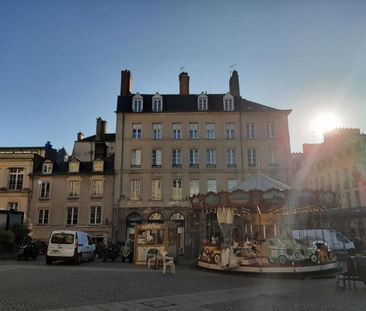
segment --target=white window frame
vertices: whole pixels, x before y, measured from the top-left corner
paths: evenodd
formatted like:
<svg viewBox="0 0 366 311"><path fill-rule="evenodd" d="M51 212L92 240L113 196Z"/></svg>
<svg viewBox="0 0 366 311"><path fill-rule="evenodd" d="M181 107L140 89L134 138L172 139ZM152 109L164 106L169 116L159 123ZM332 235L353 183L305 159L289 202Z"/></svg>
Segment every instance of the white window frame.
<svg viewBox="0 0 366 311"><path fill-rule="evenodd" d="M255 123L253 122L247 122L246 125L246 138L250 139L254 139L255 137Z"/></svg>
<svg viewBox="0 0 366 311"><path fill-rule="evenodd" d="M268 122L266 123L267 137L270 138L274 138L275 136L275 123L273 122Z"/></svg>
<svg viewBox="0 0 366 311"><path fill-rule="evenodd" d="M39 186L39 198L44 199L48 199L50 198L51 186L51 182L49 181L40 181Z"/></svg>
<svg viewBox="0 0 366 311"><path fill-rule="evenodd" d="M152 179L152 188L151 199L155 201L156 200L161 200L162 198L161 193L162 195L161 186L161 180L159 179Z"/></svg>
<svg viewBox="0 0 366 311"><path fill-rule="evenodd" d="M47 225L49 220L49 209L39 209L38 212L37 224L40 225Z"/></svg>
<svg viewBox="0 0 366 311"><path fill-rule="evenodd" d="M16 167L12 167L14 168L9 168L9 172L8 187L9 190L20 190L23 188L24 176L24 168Z"/></svg>
<svg viewBox="0 0 366 311"><path fill-rule="evenodd" d="M198 111L207 111L208 109L208 96L203 94L202 94L198 96L197 103L198 107Z"/></svg>
<svg viewBox="0 0 366 311"><path fill-rule="evenodd" d="M68 185L68 197L71 198L79 198L80 196L80 188L81 182L78 180L69 180Z"/></svg>
<svg viewBox="0 0 366 311"><path fill-rule="evenodd" d="M102 179L92 179L91 182L91 196L94 197L103 196L104 188L104 180Z"/></svg>
<svg viewBox="0 0 366 311"><path fill-rule="evenodd" d="M135 112L142 112L143 110L143 98L140 94L136 94L132 99L132 111Z"/></svg>
<svg viewBox="0 0 366 311"><path fill-rule="evenodd" d="M223 98L223 105L224 111L234 111L234 97L230 94L226 94Z"/></svg>
<svg viewBox="0 0 366 311"><path fill-rule="evenodd" d="M231 139L229 140L235 139L235 123L226 123L225 126L225 138L227 139Z"/></svg>
<svg viewBox="0 0 366 311"><path fill-rule="evenodd" d="M152 111L155 112L162 112L163 110L163 100L161 95L160 95L157 94L152 97Z"/></svg>
<svg viewBox="0 0 366 311"><path fill-rule="evenodd" d="M227 167L236 167L236 150L232 148L228 148L230 149L227 149L226 158Z"/></svg>
<svg viewBox="0 0 366 311"><path fill-rule="evenodd" d="M190 167L199 167L199 149L197 148L191 148L189 151L189 163Z"/></svg>
<svg viewBox="0 0 366 311"><path fill-rule="evenodd" d="M51 162L44 162L42 165L42 174L51 174L52 172L53 167L53 163Z"/></svg>
<svg viewBox="0 0 366 311"><path fill-rule="evenodd" d="M206 151L206 161L207 167L216 167L216 149L210 148L209 147Z"/></svg>
<svg viewBox="0 0 366 311"><path fill-rule="evenodd" d="M19 209L19 202L13 201L9 201L7 205L8 205L7 207L9 211L18 211Z"/></svg>
<svg viewBox="0 0 366 311"><path fill-rule="evenodd" d="M190 196L197 195L200 193L200 180L198 179L192 179L194 180L190 180Z"/></svg>
<svg viewBox="0 0 366 311"><path fill-rule="evenodd" d="M69 225L77 225L78 223L78 218L79 208L75 206L69 206L71 207L67 207L66 212L66 224Z"/></svg>
<svg viewBox="0 0 366 311"><path fill-rule="evenodd" d="M152 152L152 167L161 167L162 165L162 150L158 149L153 149Z"/></svg>
<svg viewBox="0 0 366 311"><path fill-rule="evenodd" d="M174 148L172 151L172 167L181 167L182 165L182 150L179 148Z"/></svg>
<svg viewBox="0 0 366 311"><path fill-rule="evenodd" d="M217 193L218 188L217 181L216 179L208 179L207 182L207 192L209 192L209 191Z"/></svg>
<svg viewBox="0 0 366 311"><path fill-rule="evenodd" d="M162 138L162 124L160 123L153 123L152 126L152 139L155 140L161 140Z"/></svg>
<svg viewBox="0 0 366 311"><path fill-rule="evenodd" d="M191 139L196 140L194 139L199 139L199 124L197 123L189 123L189 139Z"/></svg>
<svg viewBox="0 0 366 311"><path fill-rule="evenodd" d="M175 140L181 140L182 138L182 124L180 123L172 123L172 139Z"/></svg>
<svg viewBox="0 0 366 311"><path fill-rule="evenodd" d="M172 200L182 200L182 180L180 179L174 179L172 182Z"/></svg>
<svg viewBox="0 0 366 311"><path fill-rule="evenodd" d="M205 124L206 134L206 138L209 139L215 139L216 137L216 127L215 123L207 123Z"/></svg>
<svg viewBox="0 0 366 311"><path fill-rule="evenodd" d="M137 179L131 179L130 182L130 200L141 200L141 180Z"/></svg>
<svg viewBox="0 0 366 311"><path fill-rule="evenodd" d="M270 148L269 151L269 164L272 165L273 165L277 164L276 151L276 149L274 148Z"/></svg>
<svg viewBox="0 0 366 311"><path fill-rule="evenodd" d="M141 139L142 135L142 124L140 123L132 123L132 138L133 140L137 140Z"/></svg>
<svg viewBox="0 0 366 311"><path fill-rule="evenodd" d="M247 157L248 163L248 167L256 167L257 158L256 149L254 148L249 148L247 151Z"/></svg>
<svg viewBox="0 0 366 311"><path fill-rule="evenodd" d="M75 160L73 160L69 162L69 172L72 173L78 173L80 169L80 165L79 161Z"/></svg>
<svg viewBox="0 0 366 311"><path fill-rule="evenodd" d="M95 160L93 163L93 171L96 172L103 172L104 168L104 161L100 160Z"/></svg>
<svg viewBox="0 0 366 311"><path fill-rule="evenodd" d="M92 225L98 225L102 224L102 206L98 205L93 205L91 206L90 207L90 216L89 223Z"/></svg>
<svg viewBox="0 0 366 311"><path fill-rule="evenodd" d="M131 151L131 167L134 168L140 168L141 166L141 152L143 152L139 149L134 149L132 150Z"/></svg>

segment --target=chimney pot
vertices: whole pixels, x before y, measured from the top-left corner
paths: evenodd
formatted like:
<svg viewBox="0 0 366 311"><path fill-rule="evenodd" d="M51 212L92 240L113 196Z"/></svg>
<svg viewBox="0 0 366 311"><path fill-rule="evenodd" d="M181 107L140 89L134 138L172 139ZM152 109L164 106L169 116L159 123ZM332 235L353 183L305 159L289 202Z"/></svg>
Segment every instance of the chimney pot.
<svg viewBox="0 0 366 311"><path fill-rule="evenodd" d="M77 141L80 141L84 139L84 137L83 133L79 132L77 135Z"/></svg>

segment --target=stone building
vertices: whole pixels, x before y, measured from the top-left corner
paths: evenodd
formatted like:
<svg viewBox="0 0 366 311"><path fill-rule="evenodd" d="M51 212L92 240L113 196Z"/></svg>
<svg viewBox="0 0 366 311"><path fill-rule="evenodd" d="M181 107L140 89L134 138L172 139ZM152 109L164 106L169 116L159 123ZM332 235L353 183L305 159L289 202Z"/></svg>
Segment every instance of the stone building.
<svg viewBox="0 0 366 311"><path fill-rule="evenodd" d="M185 246L191 243L189 232L189 197L194 194L231 189L244 180L255 174L259 163L262 172L286 184L292 184L293 180L290 158L290 147L288 125L288 116L291 110L282 110L262 105L240 97L238 72L234 70L229 82L229 92L218 94L189 94L189 75L183 71L179 76L179 94L147 94L131 93L131 72L126 70L122 71L121 88L116 110L115 169L114 205L115 213L115 235L117 239L124 239L133 233L133 226L137 223L159 222L175 224L178 228L179 242L178 248L183 254Z"/></svg>
<svg viewBox="0 0 366 311"><path fill-rule="evenodd" d="M303 144L303 153L292 154L293 167L295 172L295 184L296 188L308 188L314 190L327 190L334 191L338 194L339 208L326 213L327 219L327 226L334 227L341 230L352 237L360 237L366 241L365 229L366 225L366 135L360 133L360 129L340 128L324 133L324 142L319 144Z"/></svg>
<svg viewBox="0 0 366 311"><path fill-rule="evenodd" d="M32 176L34 186L31 201L30 221L33 239L46 240L53 230L63 229L87 231L95 240L104 241L112 236L112 219L114 176L114 155L107 147L113 147L114 134L106 134L106 122L98 117L96 135L84 138L79 132L78 139L75 143L72 157L67 161L60 162L43 159L34 170Z"/></svg>

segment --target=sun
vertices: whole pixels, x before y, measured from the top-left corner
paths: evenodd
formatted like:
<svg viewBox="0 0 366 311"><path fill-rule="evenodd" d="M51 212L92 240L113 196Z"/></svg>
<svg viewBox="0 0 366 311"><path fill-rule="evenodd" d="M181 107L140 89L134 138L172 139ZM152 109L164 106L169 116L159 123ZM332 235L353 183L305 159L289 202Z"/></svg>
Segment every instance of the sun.
<svg viewBox="0 0 366 311"><path fill-rule="evenodd" d="M312 122L312 129L315 133L319 135L340 126L340 123L337 117L332 113L324 113L315 117Z"/></svg>

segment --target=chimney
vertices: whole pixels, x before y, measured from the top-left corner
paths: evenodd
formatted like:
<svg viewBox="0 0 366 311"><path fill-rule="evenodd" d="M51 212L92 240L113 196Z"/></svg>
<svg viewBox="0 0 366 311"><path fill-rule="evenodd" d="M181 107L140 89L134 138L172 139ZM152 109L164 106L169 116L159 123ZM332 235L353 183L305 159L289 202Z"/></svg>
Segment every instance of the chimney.
<svg viewBox="0 0 366 311"><path fill-rule="evenodd" d="M132 83L132 79L131 72L128 70L125 70L121 71L121 83L120 96L127 96L131 95Z"/></svg>
<svg viewBox="0 0 366 311"><path fill-rule="evenodd" d="M238 73L235 69L232 73L232 76L230 77L229 86L230 94L234 96L240 96L239 80Z"/></svg>
<svg viewBox="0 0 366 311"><path fill-rule="evenodd" d="M98 119L97 117L96 128L96 136L95 140L98 141L102 140L102 126L103 120L99 117Z"/></svg>
<svg viewBox="0 0 366 311"><path fill-rule="evenodd" d="M85 138L84 137L83 133L79 132L77 135L77 141L81 141Z"/></svg>
<svg viewBox="0 0 366 311"><path fill-rule="evenodd" d="M179 76L180 90L180 95L189 95L189 76L187 72L181 72Z"/></svg>

